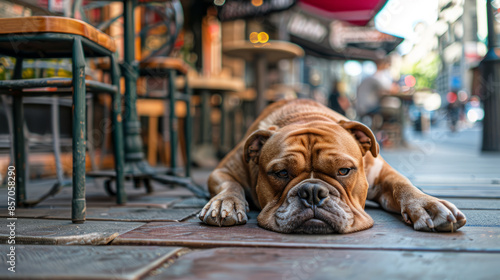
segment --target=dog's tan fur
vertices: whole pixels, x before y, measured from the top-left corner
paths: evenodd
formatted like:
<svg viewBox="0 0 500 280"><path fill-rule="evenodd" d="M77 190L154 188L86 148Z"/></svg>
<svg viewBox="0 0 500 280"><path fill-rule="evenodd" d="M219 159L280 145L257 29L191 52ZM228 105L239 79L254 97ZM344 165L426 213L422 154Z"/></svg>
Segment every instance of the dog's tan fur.
<svg viewBox="0 0 500 280"><path fill-rule="evenodd" d="M270 230L281 232L328 233L332 232L345 233L368 229L374 222L364 210L365 199L377 201L385 210L402 214L404 220L418 230L454 231L466 223L466 217L451 203L426 195L412 185L410 181L392 168L378 154L378 145L372 132L364 125L354 122L318 103L308 100L279 101L267 107L249 129L245 137L220 163L209 177L208 186L213 197L198 216L203 222L211 225L228 226L247 223L248 197L261 211L257 219L260 226ZM314 185L321 192L322 202L313 207L306 203L299 191ZM340 169L350 167L348 175L340 175ZM288 175L282 179L279 171Z"/></svg>

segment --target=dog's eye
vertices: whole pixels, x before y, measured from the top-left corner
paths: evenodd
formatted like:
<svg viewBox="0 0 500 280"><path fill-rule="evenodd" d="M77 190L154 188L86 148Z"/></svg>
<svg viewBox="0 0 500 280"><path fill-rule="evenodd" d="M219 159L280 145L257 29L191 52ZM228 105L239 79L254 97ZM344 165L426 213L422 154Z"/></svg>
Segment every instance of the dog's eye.
<svg viewBox="0 0 500 280"><path fill-rule="evenodd" d="M288 174L287 170L282 170L277 172L276 171L275 175L280 178L288 178Z"/></svg>
<svg viewBox="0 0 500 280"><path fill-rule="evenodd" d="M338 170L338 175L342 176L346 176L351 170L350 168L342 168Z"/></svg>

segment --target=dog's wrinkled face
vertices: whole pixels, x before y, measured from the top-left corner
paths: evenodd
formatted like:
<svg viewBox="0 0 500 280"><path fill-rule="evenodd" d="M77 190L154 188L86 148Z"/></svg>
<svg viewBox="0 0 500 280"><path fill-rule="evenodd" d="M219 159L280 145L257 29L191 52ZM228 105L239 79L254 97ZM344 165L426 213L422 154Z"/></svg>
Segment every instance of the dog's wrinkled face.
<svg viewBox="0 0 500 280"><path fill-rule="evenodd" d="M363 125L355 122L343 122L339 124L327 122L316 122L300 125L286 126L277 130L259 130L250 136L245 146L247 161L253 160L258 165L259 171L257 186L258 201L262 209L258 217L258 224L267 229L284 233L346 233L365 229L373 226L373 220L363 211L368 187L363 165L363 155L369 150L375 157L379 151L372 132Z"/></svg>

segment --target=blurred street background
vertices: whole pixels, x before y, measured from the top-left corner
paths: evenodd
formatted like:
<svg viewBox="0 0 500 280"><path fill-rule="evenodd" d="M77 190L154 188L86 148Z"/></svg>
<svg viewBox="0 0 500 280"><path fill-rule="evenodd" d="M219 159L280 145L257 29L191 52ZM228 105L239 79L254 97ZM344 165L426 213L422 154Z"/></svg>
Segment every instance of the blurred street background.
<svg viewBox="0 0 500 280"><path fill-rule="evenodd" d="M212 167L243 137L245 130L266 104L282 98L312 98L351 118L362 121L374 130L383 149L403 147L407 144L406 130L425 137L437 127L458 133L472 128L482 130L481 144L473 148L485 151L498 151L499 113L495 51L499 40L494 36L488 41L488 23L494 32L500 25L497 14L498 1L491 1L492 14L488 17L486 0L415 1L407 0L369 1L353 5L315 1L194 1L182 0L182 15L169 2L162 4L140 5L135 9L136 57L140 61L160 56L178 57L189 66L188 77L193 86L192 115L194 123L192 144L194 148L193 161L195 166ZM90 5L85 1L44 0L11 1L1 0L0 17L11 17L38 15L71 15L95 25L106 23L105 31L117 41L120 57L124 42L120 2ZM43 177L55 173L51 150L51 105L35 99L27 102L26 127L32 152L30 176ZM141 136L149 165L169 165L169 142L167 116L161 100L149 100L137 104L142 129ZM95 97L92 101L89 135L90 153L87 169L95 170L112 167L109 140L102 119L108 115L105 97ZM72 75L67 60L47 60L43 62L28 62L22 77L62 77ZM8 98L3 97L0 115L0 170L5 170L9 162L10 140ZM71 147L70 108L61 101L59 113L62 117L59 124L63 162ZM137 82L137 95L159 97L166 86L158 79L141 76ZM13 60L3 56L0 71L0 79L8 79L12 74ZM97 61L95 68L88 71L88 77L97 80L105 79ZM176 114L182 125L186 115L185 104L176 104ZM64 164L66 174L71 172L69 164ZM208 79L217 87L207 84Z"/></svg>

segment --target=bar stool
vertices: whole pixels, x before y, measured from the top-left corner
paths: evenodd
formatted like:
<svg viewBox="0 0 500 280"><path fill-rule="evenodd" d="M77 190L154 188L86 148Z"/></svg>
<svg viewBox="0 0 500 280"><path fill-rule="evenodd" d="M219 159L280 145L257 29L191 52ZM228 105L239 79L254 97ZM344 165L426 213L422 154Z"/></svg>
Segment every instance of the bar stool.
<svg viewBox="0 0 500 280"><path fill-rule="evenodd" d="M152 78L167 79L168 83L168 88L167 93L161 97L168 100L168 132L170 140L170 167L168 172L173 175L178 173L177 162L176 163L177 156L178 134L178 120L175 111L176 101L182 101L186 103L186 118L184 128L184 134L186 138L185 153L186 157L184 174L186 178L191 176L191 156L192 130L191 105L191 90L187 81L187 74L190 67L180 59L168 57L153 57L139 64L139 72L141 76ZM176 85L177 75L184 76L184 83L183 90L179 91ZM147 94L140 98L159 98Z"/></svg>
<svg viewBox="0 0 500 280"><path fill-rule="evenodd" d="M191 162L192 128L191 105L191 89L186 81L189 68L187 64L180 59L176 58L159 56L150 58L145 61L140 62L138 66L140 78L148 78L161 79L161 86L166 81L167 87L166 92L162 91L153 93L146 87L147 81L141 82L137 89L138 93L138 98L136 104L138 116L146 116L150 118L149 127L149 133L148 137L157 137L157 135L153 130L158 130L158 124L157 120L159 116L163 116L168 120L166 126L169 130L163 131L169 140L170 145L170 160L168 168L154 167L155 171L160 174L164 173L175 176L164 177L168 179L162 181L162 176L152 177L156 180L169 184L178 182L184 185L196 194L202 195L199 189L192 184L186 184L186 179L191 176ZM177 162L177 150L179 134L178 117L176 113L176 102L184 102L186 106L185 120L182 134L185 138L185 144L183 152L185 156L184 169L178 167ZM147 193L153 192L150 180L150 176L132 176L126 172L125 179L133 179L135 188L140 188L144 182ZM88 174L93 177L109 177L110 179L105 180L104 185L106 192L111 195L115 195L115 191L111 187L112 176L109 176L109 172L103 171L95 171ZM97 67L106 73L109 72L109 63L99 63ZM156 148L148 146L148 160L150 156L156 156ZM157 141L149 141L148 145L154 144ZM178 77L183 77L182 81L179 81ZM183 175L179 175L183 170ZM167 104L163 103L166 99ZM159 110L163 110L160 114Z"/></svg>
<svg viewBox="0 0 500 280"><path fill-rule="evenodd" d="M83 223L85 219L86 204L85 199L85 165L86 157L85 148L86 142L85 95L87 91L98 93L106 93L111 95L113 99L113 132L115 165L119 195L118 200L124 196L123 187L123 152L121 102L121 97L119 89L119 69L113 54L116 48L113 39L89 25L81 21L68 18L36 16L32 17L0 19L0 54L16 58L13 80L0 81L0 93L13 96L14 148L16 173L16 197L17 205L23 206L26 199L25 164L25 150L23 129L23 111L22 100L24 96L47 96L72 95L73 101L73 172L72 181L73 185L72 216L73 223ZM73 78L60 78L22 79L22 63L25 58L35 59L46 58L71 58ZM93 81L85 80L85 57L109 57L111 63L112 85Z"/></svg>
<svg viewBox="0 0 500 280"><path fill-rule="evenodd" d="M221 99L220 106L221 114L219 136L219 141L217 149L217 153L220 154L224 152L226 131L226 114L225 101L226 95L243 91L245 87L244 81L242 79L229 77L216 77L194 76L195 75L189 77L190 86L193 90L195 95L199 95L201 98L201 126L200 130L201 134L201 145L198 147L199 151L203 158L210 157L215 160L216 156L212 152L213 148L211 138L211 113L212 109L210 100L212 95L219 94ZM197 165L204 165L199 159Z"/></svg>

